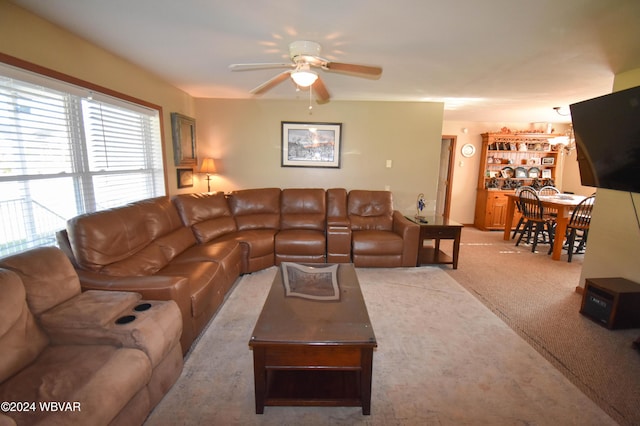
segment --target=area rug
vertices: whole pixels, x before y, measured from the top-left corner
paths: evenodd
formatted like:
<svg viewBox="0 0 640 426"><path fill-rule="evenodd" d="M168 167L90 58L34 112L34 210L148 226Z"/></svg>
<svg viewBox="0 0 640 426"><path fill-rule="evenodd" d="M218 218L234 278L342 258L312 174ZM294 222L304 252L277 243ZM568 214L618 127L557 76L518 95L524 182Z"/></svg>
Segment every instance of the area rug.
<svg viewBox="0 0 640 426"><path fill-rule="evenodd" d="M612 425L617 424L504 323L441 269L432 267L380 269L357 268L357 273L379 346L374 353L371 416L363 416L359 407L266 407L263 415L255 415L252 354L247 344L277 269L272 268L242 277L187 358L182 376L147 419L146 425L299 425L558 425Z"/></svg>

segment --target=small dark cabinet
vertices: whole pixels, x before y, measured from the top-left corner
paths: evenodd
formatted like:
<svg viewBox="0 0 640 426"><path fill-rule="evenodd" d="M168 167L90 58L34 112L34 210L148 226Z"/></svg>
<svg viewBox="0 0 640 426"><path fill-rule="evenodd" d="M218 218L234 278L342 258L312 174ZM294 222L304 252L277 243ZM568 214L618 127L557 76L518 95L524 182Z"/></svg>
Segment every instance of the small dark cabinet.
<svg viewBox="0 0 640 426"><path fill-rule="evenodd" d="M593 278L586 280L580 312L591 319L610 329L629 328L640 328L640 284L623 278Z"/></svg>

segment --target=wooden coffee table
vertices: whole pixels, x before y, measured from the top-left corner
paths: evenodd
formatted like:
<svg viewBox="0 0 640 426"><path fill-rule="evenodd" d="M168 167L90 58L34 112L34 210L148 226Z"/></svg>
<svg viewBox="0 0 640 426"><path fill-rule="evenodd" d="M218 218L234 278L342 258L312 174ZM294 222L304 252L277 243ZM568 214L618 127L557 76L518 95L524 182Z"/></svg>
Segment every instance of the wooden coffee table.
<svg viewBox="0 0 640 426"><path fill-rule="evenodd" d="M298 270L288 274L288 287L298 295L286 295L283 277L283 267L279 268L248 345L253 351L256 414L262 414L265 406L361 406L363 415L370 415L373 350L377 344L353 264L326 265L318 264L312 268L326 279L332 269L338 285L337 300L315 300L304 296L304 287L298 278L306 275ZM313 288L310 294L317 294ZM297 266L290 263L289 268Z"/></svg>

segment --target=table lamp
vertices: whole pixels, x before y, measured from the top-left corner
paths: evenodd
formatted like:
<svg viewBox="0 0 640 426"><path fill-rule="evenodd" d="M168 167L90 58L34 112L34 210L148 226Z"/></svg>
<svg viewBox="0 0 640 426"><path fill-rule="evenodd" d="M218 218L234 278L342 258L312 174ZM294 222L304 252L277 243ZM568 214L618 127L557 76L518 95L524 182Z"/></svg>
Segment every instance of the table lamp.
<svg viewBox="0 0 640 426"><path fill-rule="evenodd" d="M217 172L215 164L214 159L210 158L205 158L202 163L201 167L200 168L200 173L206 173L207 186L208 188L207 192L211 192L210 189L210 182L211 178L209 177L213 174L216 174Z"/></svg>

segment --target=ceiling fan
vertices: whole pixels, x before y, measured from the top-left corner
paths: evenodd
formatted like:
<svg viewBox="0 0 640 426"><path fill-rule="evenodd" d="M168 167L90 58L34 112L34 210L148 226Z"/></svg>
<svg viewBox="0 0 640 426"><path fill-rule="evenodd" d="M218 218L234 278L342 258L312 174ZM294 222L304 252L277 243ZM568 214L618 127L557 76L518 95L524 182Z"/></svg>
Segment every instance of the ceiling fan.
<svg viewBox="0 0 640 426"><path fill-rule="evenodd" d="M250 94L261 95L290 77L297 86L302 88L311 87L315 93L318 102L326 102L331 97L323 81L313 68L319 68L325 71L346 73L354 76L377 79L382 73L382 67L335 62L320 57L321 45L312 41L294 41L289 46L289 55L292 63L263 63L233 64L228 67L233 71L243 71L274 68L290 68L251 90Z"/></svg>

